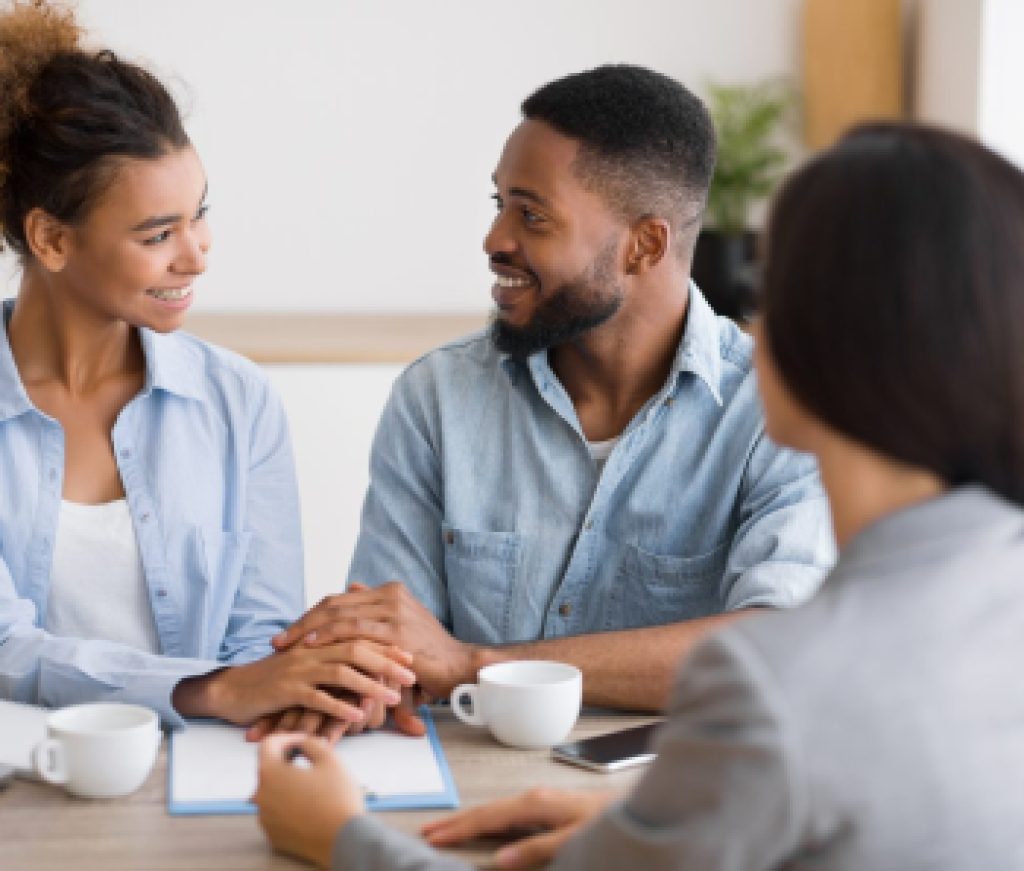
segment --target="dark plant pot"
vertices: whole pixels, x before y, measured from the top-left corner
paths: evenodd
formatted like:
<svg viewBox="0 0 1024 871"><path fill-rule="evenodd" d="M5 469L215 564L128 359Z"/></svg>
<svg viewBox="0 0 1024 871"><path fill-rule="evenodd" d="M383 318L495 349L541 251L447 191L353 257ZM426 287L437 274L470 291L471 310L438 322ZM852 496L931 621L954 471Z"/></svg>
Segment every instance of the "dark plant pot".
<svg viewBox="0 0 1024 871"><path fill-rule="evenodd" d="M754 287L756 244L756 233L749 231L739 234L724 234L712 229L705 229L699 234L692 263L692 277L716 313L732 319L742 324L750 318L755 310Z"/></svg>

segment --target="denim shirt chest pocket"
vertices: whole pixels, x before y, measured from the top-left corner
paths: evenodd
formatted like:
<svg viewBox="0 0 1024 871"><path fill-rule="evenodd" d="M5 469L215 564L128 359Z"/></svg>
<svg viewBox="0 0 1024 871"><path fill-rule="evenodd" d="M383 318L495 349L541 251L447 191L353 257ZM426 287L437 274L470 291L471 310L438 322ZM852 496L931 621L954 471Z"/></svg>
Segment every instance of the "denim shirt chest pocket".
<svg viewBox="0 0 1024 871"><path fill-rule="evenodd" d="M730 547L726 541L710 551L693 556L658 555L631 544L620 545L622 555L611 593L606 628L634 628L671 623L717 613L722 609L720 589Z"/></svg>
<svg viewBox="0 0 1024 871"><path fill-rule="evenodd" d="M180 601L183 623L190 628L186 635L195 639L196 650L188 652L193 656L216 657L225 634L242 578L252 539L252 533L226 531L213 526L192 525L184 528L179 535L171 538L181 542L184 589Z"/></svg>
<svg viewBox="0 0 1024 871"><path fill-rule="evenodd" d="M473 643L501 643L509 638L511 606L522 559L522 535L512 533L466 530L443 524L442 535L447 593L453 633L462 640Z"/></svg>

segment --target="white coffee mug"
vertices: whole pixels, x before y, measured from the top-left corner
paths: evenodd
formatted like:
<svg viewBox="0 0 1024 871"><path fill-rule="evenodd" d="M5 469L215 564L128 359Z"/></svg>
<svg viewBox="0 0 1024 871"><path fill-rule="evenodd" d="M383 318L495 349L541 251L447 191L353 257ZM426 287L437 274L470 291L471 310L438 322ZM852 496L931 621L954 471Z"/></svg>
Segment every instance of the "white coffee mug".
<svg viewBox="0 0 1024 871"><path fill-rule="evenodd" d="M56 711L47 718L47 737L33 749L33 765L40 778L61 786L74 795L90 798L108 798L127 795L135 791L145 782L155 762L161 736L157 714L148 708L120 703L96 703L70 706Z"/></svg>
<svg viewBox="0 0 1024 871"><path fill-rule="evenodd" d="M562 741L569 735L578 718L582 697L582 676L579 669L569 664L547 661L512 661L484 667L478 673L478 683L457 686L451 696L451 705L456 716L465 723L476 726L486 726L497 740L507 745L528 749L547 748ZM463 701L468 698L472 703L472 711L466 708Z"/></svg>

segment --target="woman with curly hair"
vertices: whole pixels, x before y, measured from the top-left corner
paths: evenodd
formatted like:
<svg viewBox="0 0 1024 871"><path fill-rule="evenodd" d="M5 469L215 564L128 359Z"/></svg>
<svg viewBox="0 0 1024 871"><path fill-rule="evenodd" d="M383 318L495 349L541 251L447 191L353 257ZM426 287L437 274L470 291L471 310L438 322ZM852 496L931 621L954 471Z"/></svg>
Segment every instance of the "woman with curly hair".
<svg viewBox="0 0 1024 871"><path fill-rule="evenodd" d="M300 615L304 604L299 513L291 447L281 404L257 366L177 331L193 298L193 281L204 272L209 246L206 176L170 95L149 72L106 51L85 50L71 12L39 0L0 8L0 225L3 241L21 263L18 297L3 303L0 336L0 697L52 706L101 699L149 704L172 726L184 716L214 716L243 724L278 715L283 725L337 736L345 723L360 723L370 699L385 704L399 700L394 685L413 681L402 651L367 643L271 655L270 638Z"/></svg>

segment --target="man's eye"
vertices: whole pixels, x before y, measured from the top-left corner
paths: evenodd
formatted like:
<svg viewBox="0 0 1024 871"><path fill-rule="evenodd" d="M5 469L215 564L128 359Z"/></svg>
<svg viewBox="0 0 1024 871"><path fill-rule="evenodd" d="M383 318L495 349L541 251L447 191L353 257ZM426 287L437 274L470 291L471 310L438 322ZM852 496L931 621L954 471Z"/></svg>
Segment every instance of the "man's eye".
<svg viewBox="0 0 1024 871"><path fill-rule="evenodd" d="M157 245L169 239L171 234L171 230L167 229L153 236L143 240L143 244L148 245Z"/></svg>
<svg viewBox="0 0 1024 871"><path fill-rule="evenodd" d="M497 194L492 194L491 198L494 203L496 208L500 211L503 206L503 202L501 197Z"/></svg>
<svg viewBox="0 0 1024 871"><path fill-rule="evenodd" d="M204 219L207 215L209 211L210 207L208 204L203 204L197 211L193 219L194 221L198 221Z"/></svg>
<svg viewBox="0 0 1024 871"><path fill-rule="evenodd" d="M543 221L543 216L535 212L528 208L524 207L521 211L524 221L528 224L536 224Z"/></svg>

